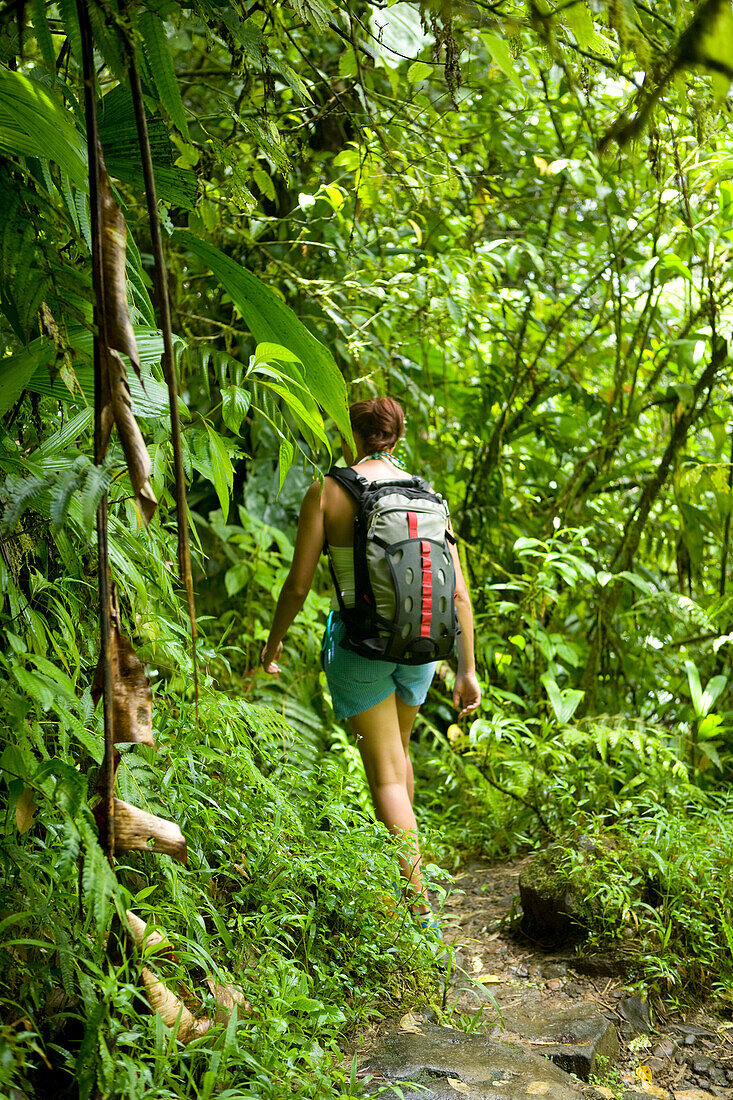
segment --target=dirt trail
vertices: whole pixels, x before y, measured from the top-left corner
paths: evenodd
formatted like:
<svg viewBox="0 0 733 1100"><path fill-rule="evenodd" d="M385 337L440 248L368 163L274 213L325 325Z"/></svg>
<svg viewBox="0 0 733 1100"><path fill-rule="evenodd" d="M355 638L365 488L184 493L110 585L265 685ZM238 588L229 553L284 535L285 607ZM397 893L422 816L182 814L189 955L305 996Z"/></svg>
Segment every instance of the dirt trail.
<svg viewBox="0 0 733 1100"><path fill-rule="evenodd" d="M483 1013L478 1027L489 1026L497 1020L496 1008L457 969L473 976L494 999L502 1013L522 1013L527 1016L583 1006L593 1007L615 1025L621 1043L616 1074L610 1066L606 1071L607 1085L617 1092L626 1090L662 1098L676 1094L676 1100L706 1100L702 1094L733 1100L733 1025L707 1013L703 1007L682 1015L666 1012L661 1002L650 1009L635 993L615 962L601 956L585 956L568 949L558 951L544 950L513 930L518 922L511 919L519 911L518 878L526 859L495 865L472 861L456 875L456 891L450 896L442 915L447 924L445 938L456 947L457 974L452 978L449 997L459 1013Z"/></svg>

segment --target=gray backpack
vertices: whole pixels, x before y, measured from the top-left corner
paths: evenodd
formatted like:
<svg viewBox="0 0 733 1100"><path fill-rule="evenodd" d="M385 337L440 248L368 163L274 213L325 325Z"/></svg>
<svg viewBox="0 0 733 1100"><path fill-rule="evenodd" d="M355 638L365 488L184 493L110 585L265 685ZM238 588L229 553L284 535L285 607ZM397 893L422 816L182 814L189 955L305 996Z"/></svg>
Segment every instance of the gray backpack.
<svg viewBox="0 0 733 1100"><path fill-rule="evenodd" d="M455 571L448 543L454 540L448 529L448 511L444 500L419 477L370 482L352 468L332 467L328 474L353 496L358 506L354 531L355 607L345 608L335 573L334 580L348 648L364 656L406 665L419 665L451 656L458 630L454 603Z"/></svg>

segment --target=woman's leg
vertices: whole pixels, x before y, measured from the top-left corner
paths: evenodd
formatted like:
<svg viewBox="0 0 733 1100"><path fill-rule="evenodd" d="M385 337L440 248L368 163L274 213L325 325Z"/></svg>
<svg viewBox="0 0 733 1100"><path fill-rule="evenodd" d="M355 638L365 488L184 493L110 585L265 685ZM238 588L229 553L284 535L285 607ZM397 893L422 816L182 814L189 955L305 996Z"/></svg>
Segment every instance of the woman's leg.
<svg viewBox="0 0 733 1100"><path fill-rule="evenodd" d="M402 744L405 755L406 771L406 785L411 805L414 805L414 784L412 763L409 752L410 738L413 725L420 708L419 706L409 704L402 700L399 695L395 695L397 713Z"/></svg>
<svg viewBox="0 0 733 1100"><path fill-rule="evenodd" d="M404 747L401 719L396 697L393 693L386 699L367 710L348 719L349 728L355 734L364 765L377 818L387 826L391 833L403 841L399 859L403 877L419 895L424 893L420 871L420 855L416 823L407 784L409 758ZM407 715L401 716L406 724Z"/></svg>

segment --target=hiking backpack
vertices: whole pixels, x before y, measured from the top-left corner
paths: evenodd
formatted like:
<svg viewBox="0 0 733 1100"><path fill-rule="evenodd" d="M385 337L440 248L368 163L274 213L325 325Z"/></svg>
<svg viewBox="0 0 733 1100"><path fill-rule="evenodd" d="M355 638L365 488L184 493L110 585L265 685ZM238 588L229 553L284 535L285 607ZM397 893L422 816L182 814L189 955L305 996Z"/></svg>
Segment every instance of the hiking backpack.
<svg viewBox="0 0 733 1100"><path fill-rule="evenodd" d="M346 609L331 562L342 622L346 632L345 647L367 657L408 665L418 665L449 657L453 651L458 628L454 603L455 572L448 541L454 541L448 529L448 511L444 500L420 477L370 482L352 468L333 467L328 473L357 501L354 535L355 607Z"/></svg>

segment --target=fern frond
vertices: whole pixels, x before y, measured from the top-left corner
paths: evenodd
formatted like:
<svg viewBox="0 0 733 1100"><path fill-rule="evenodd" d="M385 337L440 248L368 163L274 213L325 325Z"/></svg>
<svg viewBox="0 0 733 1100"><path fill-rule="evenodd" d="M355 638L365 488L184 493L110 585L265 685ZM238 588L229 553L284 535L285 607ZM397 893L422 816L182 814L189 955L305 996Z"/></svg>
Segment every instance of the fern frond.
<svg viewBox="0 0 733 1100"><path fill-rule="evenodd" d="M56 866L60 881L64 881L74 873L79 852L80 840L78 831L73 821L67 817L64 821L62 827L62 851Z"/></svg>
<svg viewBox="0 0 733 1100"><path fill-rule="evenodd" d="M183 104L162 20L151 11L140 13L138 20L139 28L142 36L143 48L151 70L154 82L161 104L171 120L185 138L189 139L188 128Z"/></svg>
<svg viewBox="0 0 733 1100"><path fill-rule="evenodd" d="M128 78L126 61L120 39L114 28L109 29L105 15L98 3L89 3L88 7L89 17L92 28L95 46L101 54L110 72L121 82L125 82Z"/></svg>
<svg viewBox="0 0 733 1100"><path fill-rule="evenodd" d="M76 4L75 0L58 0L58 7L62 23L66 31L69 40L71 51L81 68L82 59L81 38Z"/></svg>
<svg viewBox="0 0 733 1100"><path fill-rule="evenodd" d="M51 493L50 514L52 532L57 533L63 524L65 520L72 495L81 485L85 478L89 462L86 456L79 456L71 468L63 473L56 483Z"/></svg>
<svg viewBox="0 0 733 1100"><path fill-rule="evenodd" d="M83 721L67 707L57 701L56 706L61 728L66 729L76 738L90 756L97 764L101 764L104 756L104 742L102 736L95 733L87 727Z"/></svg>
<svg viewBox="0 0 733 1100"><path fill-rule="evenodd" d="M82 887L85 908L93 913L99 940L104 934L111 911L111 900L116 881L110 866L89 824L85 822L82 827L82 837L85 848Z"/></svg>
<svg viewBox="0 0 733 1100"><path fill-rule="evenodd" d="M34 320L38 315L44 301L49 298L53 290L53 279L50 273L46 272L39 272L39 276L30 289L31 295L25 304L27 327L31 328Z"/></svg>
<svg viewBox="0 0 733 1100"><path fill-rule="evenodd" d="M154 311L145 283L141 257L136 244L132 237L128 232L126 262L126 273L128 281L128 287L135 305L139 311L143 322L152 328L156 327Z"/></svg>
<svg viewBox="0 0 733 1100"><path fill-rule="evenodd" d="M66 205L77 235L81 233L78 213L71 184L70 178L67 172L60 170L61 187L61 191L65 200Z"/></svg>
<svg viewBox="0 0 733 1100"><path fill-rule="evenodd" d="M58 949L59 965L64 989L68 996L73 997L76 991L74 981L74 962L75 954L66 931L57 924L54 929L54 935Z"/></svg>
<svg viewBox="0 0 733 1100"><path fill-rule="evenodd" d="M42 160L40 162L41 171L43 175L49 197L53 198L56 188L53 179L51 175L49 162Z"/></svg>
<svg viewBox="0 0 733 1100"><path fill-rule="evenodd" d="M13 530L24 511L28 509L40 497L47 487L47 481L37 475L24 478L8 478L1 490L8 500L0 520L0 531L7 533Z"/></svg>
<svg viewBox="0 0 733 1100"><path fill-rule="evenodd" d="M89 206L89 200L87 195L81 191L77 191L75 201L81 232L84 239L90 252L92 248Z"/></svg>
<svg viewBox="0 0 733 1100"><path fill-rule="evenodd" d="M137 753L133 751L122 752L117 778L119 797L140 806L149 812L167 814L167 808L161 799L159 791L159 774Z"/></svg>
<svg viewBox="0 0 733 1100"><path fill-rule="evenodd" d="M91 531L94 525L98 506L111 481L111 472L109 467L93 465L89 469L81 497L81 519L86 530Z"/></svg>

